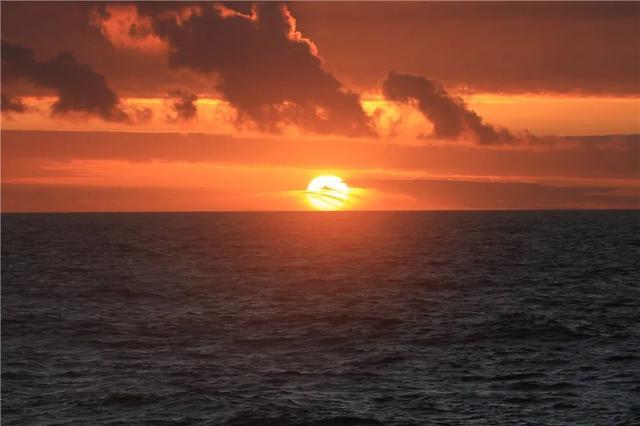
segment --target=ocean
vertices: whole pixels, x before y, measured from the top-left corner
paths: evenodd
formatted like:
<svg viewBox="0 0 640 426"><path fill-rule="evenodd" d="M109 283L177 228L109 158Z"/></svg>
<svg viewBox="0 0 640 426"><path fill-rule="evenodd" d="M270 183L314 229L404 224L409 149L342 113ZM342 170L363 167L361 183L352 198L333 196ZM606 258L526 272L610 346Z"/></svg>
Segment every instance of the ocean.
<svg viewBox="0 0 640 426"><path fill-rule="evenodd" d="M640 211L526 211L518 212L330 212L240 213L2 214L2 320L2 423L6 425L43 424L69 425L122 424L266 425L585 424L640 424Z"/></svg>

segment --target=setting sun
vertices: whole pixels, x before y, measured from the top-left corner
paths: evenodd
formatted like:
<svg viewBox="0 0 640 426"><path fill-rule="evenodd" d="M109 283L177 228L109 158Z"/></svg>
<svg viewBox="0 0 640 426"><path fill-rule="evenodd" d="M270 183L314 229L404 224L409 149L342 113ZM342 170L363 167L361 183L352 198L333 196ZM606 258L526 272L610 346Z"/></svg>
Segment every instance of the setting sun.
<svg viewBox="0 0 640 426"><path fill-rule="evenodd" d="M307 186L306 197L311 206L319 210L337 210L345 208L349 195L349 187L340 177L328 175L315 177Z"/></svg>

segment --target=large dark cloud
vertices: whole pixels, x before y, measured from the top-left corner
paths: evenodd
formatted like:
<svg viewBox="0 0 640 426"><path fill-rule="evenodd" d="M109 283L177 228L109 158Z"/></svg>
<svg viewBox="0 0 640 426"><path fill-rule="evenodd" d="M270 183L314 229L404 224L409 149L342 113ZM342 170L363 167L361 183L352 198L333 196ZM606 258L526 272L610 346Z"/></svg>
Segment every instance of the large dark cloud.
<svg viewBox="0 0 640 426"><path fill-rule="evenodd" d="M254 7L252 16L218 5L199 5L197 11L188 14L174 10L182 5L139 3L138 8L140 13L152 19L154 32L169 44L169 65L173 68L188 68L204 74L216 74L218 78L217 89L238 111L241 120L249 120L265 131L279 131L285 124L294 124L313 132L343 134L352 136L373 135L372 124L362 108L357 94L350 92L325 68L312 43L296 31L295 22L285 5L273 3L260 4Z"/></svg>
<svg viewBox="0 0 640 426"><path fill-rule="evenodd" d="M26 111L26 107L20 98L13 97L9 95L3 93L1 96L1 111L14 112L21 113Z"/></svg>
<svg viewBox="0 0 640 426"><path fill-rule="evenodd" d="M63 114L75 112L94 114L108 121L124 122L130 121L130 117L119 107L119 99L115 92L108 87L104 76L94 71L90 66L79 63L71 53L63 52L46 61L37 61L31 48L16 44L9 43L2 40L2 64L3 78L8 79L23 78L29 80L37 85L52 89L57 92L58 98L52 107L52 114Z"/></svg>
<svg viewBox="0 0 640 426"><path fill-rule="evenodd" d="M383 93L388 100L404 102L415 101L418 108L425 117L433 123L434 129L433 137L441 139L451 139L468 138L479 144L499 144L515 142L515 138L508 130L495 127L484 122L480 116L468 108L462 99L448 93L440 83L420 76L391 72L383 83Z"/></svg>
<svg viewBox="0 0 640 426"><path fill-rule="evenodd" d="M196 102L198 98L196 95L190 92L182 90L174 90L168 94L174 98L171 106L175 113L175 117L169 117L173 121L190 121L197 117L197 107Z"/></svg>

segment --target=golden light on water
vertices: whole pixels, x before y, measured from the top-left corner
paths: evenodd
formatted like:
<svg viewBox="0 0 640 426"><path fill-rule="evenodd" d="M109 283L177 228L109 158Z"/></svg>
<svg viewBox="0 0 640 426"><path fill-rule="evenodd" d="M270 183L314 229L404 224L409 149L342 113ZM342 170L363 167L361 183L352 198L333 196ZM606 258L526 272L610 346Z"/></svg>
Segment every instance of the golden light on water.
<svg viewBox="0 0 640 426"><path fill-rule="evenodd" d="M346 207L349 196L349 187L340 177L329 175L323 175L314 178L307 187L306 198L310 205L315 209L328 211L333 210L339 210Z"/></svg>

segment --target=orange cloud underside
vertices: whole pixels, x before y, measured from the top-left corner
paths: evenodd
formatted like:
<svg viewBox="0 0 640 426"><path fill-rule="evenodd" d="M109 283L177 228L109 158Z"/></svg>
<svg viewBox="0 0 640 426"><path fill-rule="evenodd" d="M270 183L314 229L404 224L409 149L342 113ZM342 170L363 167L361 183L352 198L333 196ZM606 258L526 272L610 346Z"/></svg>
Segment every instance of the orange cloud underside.
<svg viewBox="0 0 640 426"><path fill-rule="evenodd" d="M550 134L560 135L628 134L640 132L640 121L639 117L640 99L631 97L581 97L561 96L476 94L465 99L468 105L488 122L515 130L525 130L542 135ZM110 123L91 117L51 117L49 113L51 105L55 102L55 97L24 97L23 102L30 107L28 113L18 115L2 114L2 129L40 130L125 131L180 131L189 132L258 134L250 123L238 124L236 111L225 101L213 98L200 98L197 102L198 118L187 122L174 120L175 112L171 108L172 98L127 98L122 100L126 110L133 111L148 107L154 114L149 121L132 126L124 123ZM393 104L375 94L364 98L363 105L366 112L374 118L376 125L383 137L392 137L400 143L412 143L417 135L431 132L431 124L411 106ZM284 133L313 138L289 127Z"/></svg>

